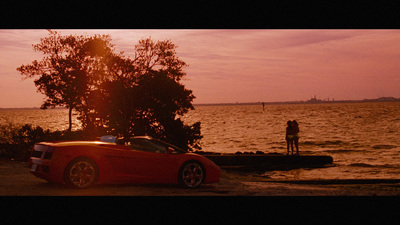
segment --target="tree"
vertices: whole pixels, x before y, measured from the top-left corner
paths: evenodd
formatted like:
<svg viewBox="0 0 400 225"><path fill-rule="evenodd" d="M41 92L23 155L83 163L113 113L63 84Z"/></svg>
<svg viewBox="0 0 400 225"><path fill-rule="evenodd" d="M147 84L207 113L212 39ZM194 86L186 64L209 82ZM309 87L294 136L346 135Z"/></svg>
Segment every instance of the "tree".
<svg viewBox="0 0 400 225"><path fill-rule="evenodd" d="M49 107L63 106L69 108L69 131L71 131L72 123L72 110L74 109L80 113L78 118L82 123L83 130L96 136L107 133L121 136L127 139L134 135L148 135L167 141L184 149L188 149L192 147L199 148L198 142L202 137L200 133L200 121L190 126L185 124L178 118L194 108L191 101L195 98L191 90L186 89L180 81L186 74L183 70L187 65L176 55L176 46L169 40L155 42L149 38L141 40L135 47L134 59L115 52L109 35L79 36L62 36L53 31L49 31L49 37L43 38L39 44L33 46L35 51L43 52L45 56L40 62L36 60L28 65L23 65L16 69L27 78L38 77L34 82L40 92L47 96L41 108L45 109Z"/></svg>
<svg viewBox="0 0 400 225"><path fill-rule="evenodd" d="M184 124L182 120L178 117L183 115L194 108L191 102L195 98L191 90L186 89L183 85L175 80L164 71L155 71L144 76L139 80L138 85L140 87L136 94L140 100L140 109L142 117L137 119L146 121L143 126L137 127L143 130L134 130L141 135L145 134L165 140L178 146L185 149L189 149L188 145L195 148L199 148L198 142L202 137L200 134L200 121L190 126Z"/></svg>
<svg viewBox="0 0 400 225"><path fill-rule="evenodd" d="M155 42L149 38L140 41L135 47L135 55L134 59L123 57L110 58L108 65L110 72L110 80L103 83L104 92L98 95L98 99L103 99L91 110L94 116L99 116L90 120L96 120L101 127L106 127L110 133L128 138L134 135L147 135L170 142L184 149L195 148L199 148L198 142L202 137L200 134L200 121L190 126L184 124L178 117L183 115L189 111L194 109L192 102L195 97L191 90L186 89L179 81L186 75L182 69L188 65L178 58L175 50L176 46L169 40Z"/></svg>
<svg viewBox="0 0 400 225"><path fill-rule="evenodd" d="M30 78L40 76L34 82L40 92L47 96L41 107L43 109L50 107L62 106L69 109L69 132L72 128L72 110L77 108L89 100L88 96L91 91L95 90L104 78L105 74L105 67L104 60L112 51L111 39L108 35L82 36L60 36L57 32L49 30L49 37L42 38L39 44L33 45L35 51L39 51L44 54L44 58L39 62L35 60L30 65L23 65L16 69L26 78Z"/></svg>

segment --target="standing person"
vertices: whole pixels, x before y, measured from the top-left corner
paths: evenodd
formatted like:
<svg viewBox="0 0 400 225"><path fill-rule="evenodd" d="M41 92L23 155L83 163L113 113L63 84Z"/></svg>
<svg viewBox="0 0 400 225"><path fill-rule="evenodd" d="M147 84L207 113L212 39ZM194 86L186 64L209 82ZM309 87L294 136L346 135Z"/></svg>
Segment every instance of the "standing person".
<svg viewBox="0 0 400 225"><path fill-rule="evenodd" d="M290 121L287 121L286 134L285 138L287 143L287 155L289 155L289 145L291 146L292 154L293 156L293 144L295 132L293 128L293 126L292 121L288 120Z"/></svg>
<svg viewBox="0 0 400 225"><path fill-rule="evenodd" d="M294 132L294 144L296 148L296 155L299 155L299 143L298 143L300 135L299 137L299 126L296 120L293 120L292 123L293 128Z"/></svg>

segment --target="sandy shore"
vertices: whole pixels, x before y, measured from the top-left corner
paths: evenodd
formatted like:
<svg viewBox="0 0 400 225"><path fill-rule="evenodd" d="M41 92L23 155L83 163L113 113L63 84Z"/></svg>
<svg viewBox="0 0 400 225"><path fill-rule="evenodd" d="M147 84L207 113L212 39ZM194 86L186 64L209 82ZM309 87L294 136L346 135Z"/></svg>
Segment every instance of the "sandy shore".
<svg viewBox="0 0 400 225"><path fill-rule="evenodd" d="M311 180L307 181L273 180L258 176L255 174L232 172L223 170L220 182L216 184L211 184L203 185L199 188L194 190L184 189L176 185L148 184L125 184L121 185L111 184L98 184L86 189L78 190L55 184L50 184L44 180L37 178L30 173L27 163L2 159L0 159L0 196L396 196L400 195L400 180Z"/></svg>

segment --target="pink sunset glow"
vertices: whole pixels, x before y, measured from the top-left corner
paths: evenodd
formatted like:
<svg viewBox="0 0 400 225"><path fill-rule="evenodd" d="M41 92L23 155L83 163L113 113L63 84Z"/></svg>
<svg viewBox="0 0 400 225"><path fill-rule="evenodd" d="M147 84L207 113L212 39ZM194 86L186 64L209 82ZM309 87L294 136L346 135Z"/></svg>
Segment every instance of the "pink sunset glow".
<svg viewBox="0 0 400 225"><path fill-rule="evenodd" d="M124 51L126 56L132 56L134 46L140 39L150 37L154 40L170 40L178 46L177 55L190 66L186 68L187 77L182 81L197 96L193 103L216 103L294 101L309 99L315 95L321 99L328 98L338 100L357 100L382 97L400 97L400 30L58 30L62 35L101 34L110 34L117 51ZM32 79L23 80L16 68L42 58L41 54L33 51L32 46L48 35L47 30L0 30L0 108L15 107L39 107L45 97L37 91Z"/></svg>

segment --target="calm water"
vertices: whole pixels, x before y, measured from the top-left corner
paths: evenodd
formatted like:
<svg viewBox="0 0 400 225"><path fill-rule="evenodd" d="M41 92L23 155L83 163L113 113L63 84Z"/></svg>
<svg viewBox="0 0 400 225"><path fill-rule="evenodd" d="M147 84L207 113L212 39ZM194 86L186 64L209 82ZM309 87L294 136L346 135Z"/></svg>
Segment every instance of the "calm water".
<svg viewBox="0 0 400 225"><path fill-rule="evenodd" d="M335 166L319 169L300 169L288 171L280 171L266 172L265 175L272 178L291 179L326 179L391 178L400 179L400 103L339 103L332 104L267 105L264 112L261 105L208 106L198 107L184 118L188 121L202 121L203 150L219 152L256 151L286 153L285 131L286 121L295 119L299 122L300 132L300 153L310 155L329 155L333 157Z"/></svg>
<svg viewBox="0 0 400 225"><path fill-rule="evenodd" d="M3 110L5 109L0 110L0 124L14 123L15 124L32 124L35 126L39 126L45 129L49 129L53 131L60 130L60 131L68 129L68 120L69 122L68 113L68 109L59 109L49 109L45 110L37 109L17 109ZM80 123L77 119L77 115L73 115L73 130L76 130L80 128Z"/></svg>
<svg viewBox="0 0 400 225"><path fill-rule="evenodd" d="M300 153L308 155L331 155L334 160L334 165L326 168L310 169L299 169L287 171L271 171L262 175L276 179L358 179L375 178L400 179L400 112L400 102L393 103L359 103L272 105L266 105L264 112L261 105L196 106L196 109L185 115L183 119L189 124L201 120L202 146L204 151L230 153L250 151L256 151L286 153L285 131L286 121L295 119L299 122L300 130ZM68 127L68 113L66 109L44 110L35 110L0 110L0 123L12 122L24 124L29 123L53 130L62 130ZM75 128L79 127L79 122L75 120Z"/></svg>

